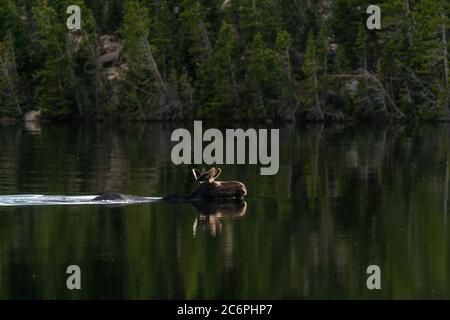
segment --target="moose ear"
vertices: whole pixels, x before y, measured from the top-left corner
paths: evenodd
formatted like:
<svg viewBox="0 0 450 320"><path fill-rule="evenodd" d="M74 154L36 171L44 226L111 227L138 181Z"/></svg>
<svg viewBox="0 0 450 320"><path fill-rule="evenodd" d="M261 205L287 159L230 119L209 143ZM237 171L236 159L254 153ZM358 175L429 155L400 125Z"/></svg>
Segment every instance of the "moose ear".
<svg viewBox="0 0 450 320"><path fill-rule="evenodd" d="M198 180L199 176L200 178L201 173L200 171L194 168L193 170L192 168L192 172L196 180Z"/></svg>
<svg viewBox="0 0 450 320"><path fill-rule="evenodd" d="M212 169L210 169L209 182L213 182L215 179L217 175L217 170L214 166Z"/></svg>
<svg viewBox="0 0 450 320"><path fill-rule="evenodd" d="M215 169L215 173L212 178L212 180L216 180L220 175L222 171L220 168L216 168L218 169Z"/></svg>

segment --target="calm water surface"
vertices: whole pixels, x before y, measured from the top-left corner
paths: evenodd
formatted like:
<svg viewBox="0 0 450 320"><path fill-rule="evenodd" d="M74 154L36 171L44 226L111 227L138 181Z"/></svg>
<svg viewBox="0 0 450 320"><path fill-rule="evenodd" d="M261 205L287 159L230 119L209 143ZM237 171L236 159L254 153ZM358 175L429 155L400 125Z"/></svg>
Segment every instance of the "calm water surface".
<svg viewBox="0 0 450 320"><path fill-rule="evenodd" d="M277 176L259 176L259 166L223 166L223 179L239 179L247 184L250 193L245 203L220 204L201 207L155 203L126 206L58 206L0 207L0 298L80 299L123 298L127 299L280 298L450 298L450 265L448 193L449 173L449 126L413 128L395 127L384 129L311 126L286 126L281 129L280 170ZM194 185L188 166L174 166L170 160L172 128L157 124L135 125L114 126L109 125L57 126L0 126L0 195L28 194L84 196L112 190L145 196L160 196L174 192L182 194L191 191ZM375 292L366 288L366 268L373 264L381 266L383 289ZM66 267L73 264L80 265L82 272L82 290L69 291L66 287Z"/></svg>

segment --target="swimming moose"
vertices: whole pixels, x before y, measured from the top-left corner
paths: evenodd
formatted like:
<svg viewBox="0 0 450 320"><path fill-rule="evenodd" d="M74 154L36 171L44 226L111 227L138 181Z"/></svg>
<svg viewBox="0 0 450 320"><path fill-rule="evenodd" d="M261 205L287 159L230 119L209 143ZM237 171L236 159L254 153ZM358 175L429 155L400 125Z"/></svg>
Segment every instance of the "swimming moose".
<svg viewBox="0 0 450 320"><path fill-rule="evenodd" d="M247 193L246 187L243 183L236 181L215 181L220 175L222 171L220 168L214 168L214 167L207 171L203 167L201 171L192 168L192 172L197 183L196 189L186 196L182 195L170 194L162 198L161 201L171 203L186 202L201 201L217 199L224 199L243 198ZM107 193L93 199L93 201L145 201L145 198L132 195L126 195L114 192L110 193Z"/></svg>

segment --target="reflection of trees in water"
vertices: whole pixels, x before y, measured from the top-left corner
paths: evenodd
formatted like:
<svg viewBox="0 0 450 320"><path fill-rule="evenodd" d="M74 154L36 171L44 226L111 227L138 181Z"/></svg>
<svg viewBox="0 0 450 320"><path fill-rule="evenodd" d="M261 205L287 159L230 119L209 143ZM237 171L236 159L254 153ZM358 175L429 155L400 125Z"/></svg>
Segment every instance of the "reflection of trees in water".
<svg viewBox="0 0 450 320"><path fill-rule="evenodd" d="M223 166L225 179L239 179L246 183L249 190L247 213L237 221L227 218L226 207L196 210L190 206L152 205L98 210L94 208L38 208L35 214L19 210L1 213L0 235L1 297L17 295L13 289L18 280L12 274L25 265L28 272L44 276L51 283L41 293L29 278L33 294L49 297L62 293L55 278L61 264L76 258L98 277L105 269L109 271L96 280L91 272L89 281L103 286L105 291L85 291L90 296L119 291L125 296L145 298L247 297L260 298L283 297L372 297L365 287L365 268L370 264L380 264L383 274L383 297L449 297L448 231L449 128L445 126L416 128L394 127L385 129L315 126L301 127L287 126L281 131L280 170L277 176L259 176L259 166ZM0 191L5 192L60 193L71 194L102 192L108 188L120 188L122 192L145 195L162 195L168 193L188 193L194 186L187 166L175 167L170 162L170 127L148 124L144 126L42 127L39 134L31 134L19 127L0 127ZM193 237L193 223L197 217L197 235Z"/></svg>
<svg viewBox="0 0 450 320"><path fill-rule="evenodd" d="M386 280L398 285L397 289L400 296L415 294L420 288L415 277L428 275L424 260L440 259L443 263L439 268L448 271L448 264L442 261L449 254L444 250L432 258L427 251L422 251L425 243L430 243L437 237L442 237L442 243L446 243L446 227L440 228L441 223L446 224L446 215L436 215L444 209L446 213L448 174L448 128L443 128L429 132L405 132L402 128L396 129L360 131L356 135L350 130L340 131L325 129L317 152L317 137L307 134L303 143L305 156L302 163L296 166L308 169L301 179L296 179L292 189L300 190L306 185L306 206L294 210L305 210L315 218L313 227L309 228L307 238L301 241L309 243L304 248L307 253L304 258L311 267L311 280L322 286L324 282L314 270L321 269L320 274L330 278L329 292L339 292L349 285L349 278L353 278L355 283L360 283L364 278L364 264L377 263L388 269L389 276ZM446 286L439 285L441 291L437 295L447 292ZM319 171L315 169L317 156L320 160ZM333 279L343 280L337 288ZM293 199L293 208L298 207L298 199ZM361 288L354 291L355 296L363 293ZM423 221L428 221L427 229L423 229ZM447 278L441 270L442 281ZM414 260L422 266L414 266Z"/></svg>
<svg viewBox="0 0 450 320"><path fill-rule="evenodd" d="M20 157L20 148L18 148L18 141L20 141L23 135L23 131L21 128L17 128L11 125L2 124L0 127L0 192L14 192L16 189L13 187L17 185L17 176L14 172L18 170L19 161Z"/></svg>
<svg viewBox="0 0 450 320"><path fill-rule="evenodd" d="M43 185L43 190L23 190L32 182L24 180L16 183L18 192L22 191L33 192L70 192L81 193L104 192L108 190L134 191L137 186L129 183L129 179L138 178L141 189L147 188L143 194L149 194L157 188L157 182L160 175L161 167L165 167L170 160L170 139L171 129L159 124L144 125L128 128L124 125L120 126L110 126L105 124L94 126L45 126L40 129L40 134L26 130L19 126L0 127L0 137L1 145L4 151L1 156L3 160L0 164L3 179L12 179L19 176L32 177L38 173L42 177L52 181L53 186Z"/></svg>

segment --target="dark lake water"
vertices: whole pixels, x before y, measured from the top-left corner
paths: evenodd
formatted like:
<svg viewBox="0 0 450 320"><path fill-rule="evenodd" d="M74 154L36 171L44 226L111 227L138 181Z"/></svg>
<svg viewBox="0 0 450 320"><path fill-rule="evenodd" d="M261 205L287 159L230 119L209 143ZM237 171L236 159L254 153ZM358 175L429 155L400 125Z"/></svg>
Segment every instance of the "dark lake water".
<svg viewBox="0 0 450 320"><path fill-rule="evenodd" d="M326 298L450 298L450 265L448 192L449 174L449 126L370 128L359 128L289 125L280 129L280 170L276 176L260 176L258 165L223 166L222 179L235 179L245 182L249 192L246 202L209 208L155 203L120 206L60 206L0 207L0 298L81 299L117 298L136 299L306 298L311 299ZM91 196L112 190L145 196L160 196L170 193L188 193L194 186L189 166L173 166L170 159L172 128L158 124L135 124L116 126L100 125L66 126L0 126L0 195L23 194ZM66 286L68 265L79 265L82 273L82 289L70 291ZM368 290L366 269L370 264L381 267L381 290Z"/></svg>

